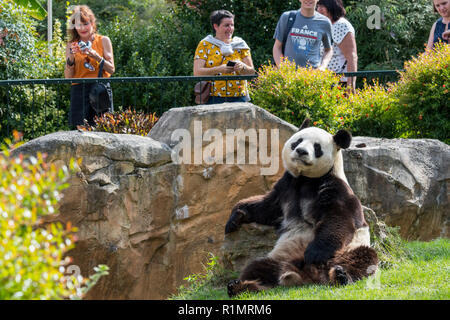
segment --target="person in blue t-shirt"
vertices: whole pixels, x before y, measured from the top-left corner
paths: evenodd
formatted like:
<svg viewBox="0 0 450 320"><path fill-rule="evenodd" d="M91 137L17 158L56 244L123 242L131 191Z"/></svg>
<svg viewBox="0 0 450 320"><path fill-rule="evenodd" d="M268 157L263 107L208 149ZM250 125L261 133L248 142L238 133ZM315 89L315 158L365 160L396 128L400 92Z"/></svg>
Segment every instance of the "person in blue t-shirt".
<svg viewBox="0 0 450 320"><path fill-rule="evenodd" d="M434 10L438 12L441 16L433 25L431 29L427 45L427 49L429 50L433 49L435 43L441 42L449 44L450 32L449 28L450 20L450 0L433 0Z"/></svg>
<svg viewBox="0 0 450 320"><path fill-rule="evenodd" d="M275 63L279 65L282 57L287 57L290 61L294 61L298 66L305 67L309 66L323 70L326 69L333 55L332 42L332 26L330 20L325 16L316 11L316 7L318 0L300 0L301 6L300 10L296 11L294 21L290 30L286 30L288 27L288 21L293 11L284 12L279 19L274 35L275 42L273 48L273 55ZM320 45L322 42L324 49L324 54L321 63ZM283 50L283 41L286 34L287 36L284 51Z"/></svg>

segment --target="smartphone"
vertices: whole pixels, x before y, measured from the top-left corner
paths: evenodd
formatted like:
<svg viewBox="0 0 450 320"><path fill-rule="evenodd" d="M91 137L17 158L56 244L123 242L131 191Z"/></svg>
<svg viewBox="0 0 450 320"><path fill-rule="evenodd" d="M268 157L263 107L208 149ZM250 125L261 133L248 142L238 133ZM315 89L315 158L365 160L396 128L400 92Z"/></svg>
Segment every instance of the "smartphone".
<svg viewBox="0 0 450 320"><path fill-rule="evenodd" d="M228 61L227 64L228 67L234 67L236 64L236 62L232 61Z"/></svg>

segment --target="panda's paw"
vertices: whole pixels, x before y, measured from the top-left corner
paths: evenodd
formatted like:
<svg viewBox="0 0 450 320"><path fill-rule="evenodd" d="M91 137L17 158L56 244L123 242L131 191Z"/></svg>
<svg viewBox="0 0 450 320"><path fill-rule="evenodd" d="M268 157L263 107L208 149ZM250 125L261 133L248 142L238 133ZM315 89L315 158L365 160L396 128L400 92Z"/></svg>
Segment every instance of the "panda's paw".
<svg viewBox="0 0 450 320"><path fill-rule="evenodd" d="M349 276L343 267L339 265L338 265L334 267L334 279L336 284L341 285L346 285L352 282Z"/></svg>
<svg viewBox="0 0 450 320"><path fill-rule="evenodd" d="M233 210L231 215L225 227L225 234L227 234L238 230L246 213L245 211L239 208Z"/></svg>
<svg viewBox="0 0 450 320"><path fill-rule="evenodd" d="M294 286L302 285L303 281L301 277L297 272L291 271L287 271L281 275L279 279L279 283L283 286L289 286L287 287Z"/></svg>
<svg viewBox="0 0 450 320"><path fill-rule="evenodd" d="M229 282L227 286L227 292L229 297L231 298L235 296L241 292L241 281L239 280L233 280Z"/></svg>
<svg viewBox="0 0 450 320"><path fill-rule="evenodd" d="M231 298L243 292L259 292L257 291L268 289L268 287L262 285L256 280L233 280L228 283L227 288L227 292L230 298Z"/></svg>

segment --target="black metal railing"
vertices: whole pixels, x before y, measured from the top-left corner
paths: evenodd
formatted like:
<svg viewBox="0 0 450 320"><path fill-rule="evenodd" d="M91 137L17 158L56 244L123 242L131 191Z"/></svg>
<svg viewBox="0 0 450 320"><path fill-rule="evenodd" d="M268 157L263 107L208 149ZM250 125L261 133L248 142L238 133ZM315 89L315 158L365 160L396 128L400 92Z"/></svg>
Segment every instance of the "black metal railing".
<svg viewBox="0 0 450 320"><path fill-rule="evenodd" d="M115 110L124 110L129 108L148 113L155 113L159 116L170 108L195 105L194 84L200 81L230 81L254 80L258 75L248 75L246 76L203 76L199 77L189 76L161 77L124 77L77 79L41 79L19 80L0 80L0 141L10 136L14 129L24 133L26 139L30 139L60 130L69 130L68 119L70 104L70 84L77 83L83 85L98 82L111 82ZM380 83L397 80L398 75L397 71L373 71L350 73L345 73L345 75L358 77L358 84L364 78L369 82L374 78L378 78Z"/></svg>

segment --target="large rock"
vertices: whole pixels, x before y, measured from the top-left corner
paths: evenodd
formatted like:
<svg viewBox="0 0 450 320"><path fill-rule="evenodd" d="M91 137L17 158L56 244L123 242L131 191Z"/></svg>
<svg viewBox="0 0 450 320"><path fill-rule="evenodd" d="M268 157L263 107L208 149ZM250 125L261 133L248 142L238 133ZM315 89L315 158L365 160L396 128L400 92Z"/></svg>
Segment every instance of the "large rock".
<svg viewBox="0 0 450 320"><path fill-rule="evenodd" d="M270 132L277 129L281 140L285 140L297 129L252 104L225 104L217 106L173 109L164 114L153 130L151 137L75 131L54 133L29 142L17 149L15 153L34 154L41 151L48 154L47 160L54 163L68 164L71 158L82 158L81 171L71 177L69 188L64 191L64 197L60 204L59 215L50 217L48 221L70 221L79 229L77 247L68 254L74 258L73 264L78 265L83 275L92 274L94 265L103 264L110 266L110 275L102 278L86 297L92 299L162 299L173 293L187 275L204 271L203 266L211 253L218 255L223 241L224 226L232 206L241 198L266 192L283 171L281 160L277 156L272 175L261 175L261 167L269 168L270 164L259 165L259 157L256 164L237 164L237 157L241 149L234 145L227 150L224 146L222 162L214 152L215 160L202 165L173 163L169 145L176 146L170 139L173 131L182 128L192 136L192 146L200 140L200 154L206 154L209 144L196 134L200 124L204 134L210 128L217 129L226 145L226 129L242 129L251 135L256 132L258 140L243 136L239 139L247 160L250 146L259 147L259 138L265 133L263 129L268 130L269 156L274 148L270 148ZM227 156L235 155L236 161L226 162ZM274 145L280 155L283 145ZM193 147L192 152L194 160L195 151Z"/></svg>
<svg viewBox="0 0 450 320"><path fill-rule="evenodd" d="M73 264L78 265L83 275L92 274L94 265L107 264L110 269L110 275L101 279L97 286L90 292L88 298L101 299L163 298L172 292L177 283L175 276L176 258L173 253L171 239L175 209L177 205L177 166L171 163L170 150L167 146L150 138L130 135L72 131L55 133L34 140L17 149L15 153L24 153L33 154L39 151L47 153L47 160L56 163L69 163L70 158L82 159L81 170L69 180L70 187L64 191L64 197L60 204L59 215L51 217L48 221L72 222L79 229L77 247L69 253L74 259Z"/></svg>
<svg viewBox="0 0 450 320"><path fill-rule="evenodd" d="M362 203L373 209L388 225L400 227L400 232L403 238L408 239L430 240L439 237L450 237L449 222L450 215L449 200L450 170L450 146L437 140L427 139L383 139L363 137L355 137L349 149L344 151L344 166L347 178L354 191L359 197Z"/></svg>

